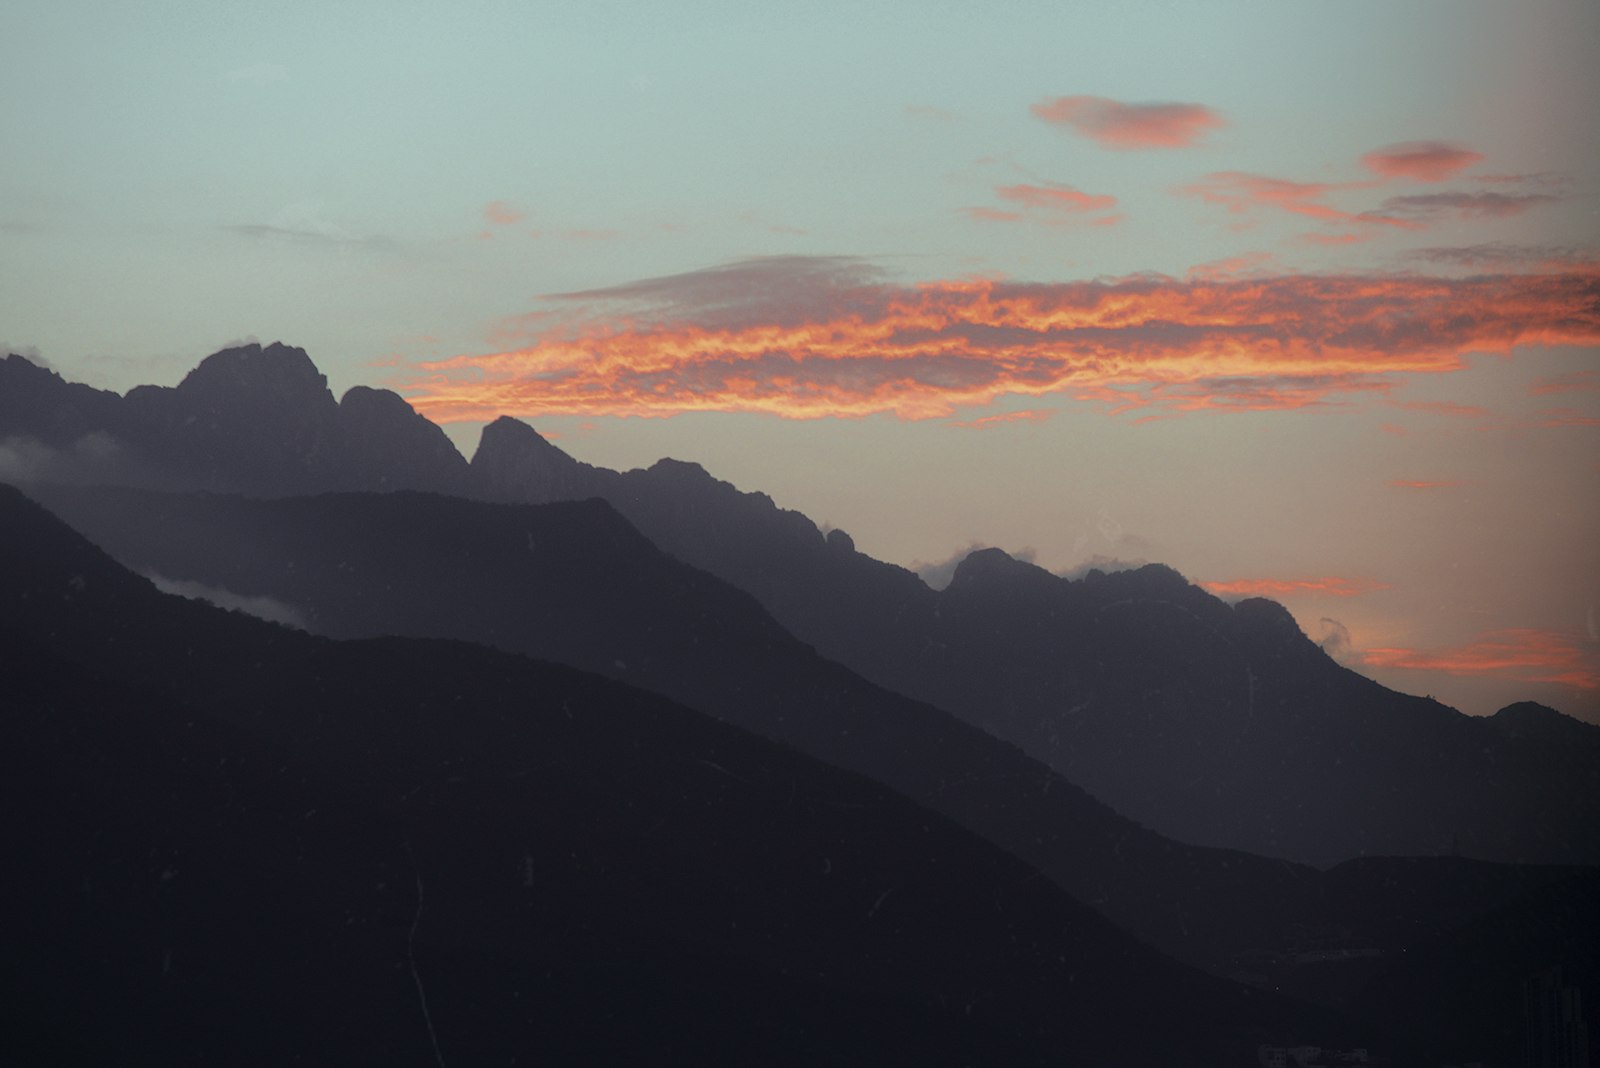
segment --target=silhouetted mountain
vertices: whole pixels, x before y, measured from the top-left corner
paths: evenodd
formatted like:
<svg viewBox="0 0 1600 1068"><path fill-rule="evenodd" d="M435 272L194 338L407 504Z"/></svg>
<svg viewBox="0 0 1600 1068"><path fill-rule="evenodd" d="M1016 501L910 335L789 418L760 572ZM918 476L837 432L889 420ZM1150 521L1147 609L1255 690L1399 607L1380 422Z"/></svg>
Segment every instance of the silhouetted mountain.
<svg viewBox="0 0 1600 1068"><path fill-rule="evenodd" d="M1 762L11 817L5 822L7 1051L28 1062L292 1063L477 1063L514 1057L565 1063L1233 1063L1257 1038L1353 1039L1322 1015L1185 970L1139 945L1009 856L879 786L631 688L564 668L457 643L400 639L336 643L156 592L15 491L0 487L0 638L7 653Z"/></svg>
<svg viewBox="0 0 1600 1068"><path fill-rule="evenodd" d="M206 358L175 387L138 386L123 397L73 384L14 355L0 366L0 437L24 437L69 455L56 459L47 479L67 470L67 481L112 481L125 484L235 492L271 496L341 489L448 489L462 485L468 465L443 433L392 392L356 386L336 403L323 376L303 350L276 343L265 347L254 343L218 352ZM83 455L80 444L98 440L103 447Z"/></svg>
<svg viewBox="0 0 1600 1068"><path fill-rule="evenodd" d="M1538 739L1558 744L1595 749L1600 746L1600 726L1575 719L1547 706L1534 702L1519 702L1500 709L1487 721L1512 737Z"/></svg>
<svg viewBox="0 0 1600 1068"><path fill-rule="evenodd" d="M1276 603L1256 598L1231 606L1160 565L1067 581L991 548L970 555L945 591L930 590L912 574L830 541L805 517L710 477L698 466L671 461L620 474L558 461L544 442L544 465L528 472L520 499L549 500L580 494L602 495L666 551L750 591L794 635L881 685L946 709L1021 747L1135 820L1180 840L1322 863L1363 855L1444 853L1454 848L1488 860L1600 863L1600 824L1583 815L1600 808L1600 766L1577 751L1556 755L1429 700L1395 693L1330 660ZM492 489L498 499L519 499L515 480L500 479ZM561 481L539 481L539 471L561 471ZM525 431L520 447L536 449Z"/></svg>

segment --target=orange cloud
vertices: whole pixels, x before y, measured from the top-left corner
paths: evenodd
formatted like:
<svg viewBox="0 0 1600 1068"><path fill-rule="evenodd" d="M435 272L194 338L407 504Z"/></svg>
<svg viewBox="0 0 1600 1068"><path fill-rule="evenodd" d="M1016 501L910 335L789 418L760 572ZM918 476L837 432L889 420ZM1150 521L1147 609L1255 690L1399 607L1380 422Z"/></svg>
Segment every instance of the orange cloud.
<svg viewBox="0 0 1600 1068"><path fill-rule="evenodd" d="M1378 648L1365 650L1362 661L1369 667L1441 672L1461 676L1493 676L1520 681L1558 683L1585 689L1600 689L1600 669L1592 652L1587 652L1569 637L1555 632L1521 628L1484 633L1466 646L1432 652L1403 648Z"/></svg>
<svg viewBox="0 0 1600 1068"><path fill-rule="evenodd" d="M1227 125L1219 115L1205 106L1189 103L1126 103L1098 97L1082 95L1047 99L1032 105L1030 111L1037 118L1052 125L1067 127L1110 148L1125 150L1192 147L1209 130Z"/></svg>
<svg viewBox="0 0 1600 1068"><path fill-rule="evenodd" d="M747 411L800 419L890 412L906 419L945 418L957 409L987 405L1003 395L1065 395L1104 400L1121 410L1151 406L1178 411L1300 408L1356 392L1387 391L1399 375L1456 371L1468 352L1508 352L1517 345L1600 344L1600 276L1557 274L1436 278L1400 275L1321 275L1181 281L1162 276L1045 284L974 278L892 286L860 260L777 257L550 299L555 306L509 323L500 333L504 350L427 362L407 388L416 407L436 421L487 419L500 414L663 415L692 411Z"/></svg>
<svg viewBox="0 0 1600 1068"><path fill-rule="evenodd" d="M1054 416L1054 409L1029 409L987 416L972 420L950 422L950 426L972 429L986 429L1009 423L1020 422L1043 422Z"/></svg>
<svg viewBox="0 0 1600 1068"><path fill-rule="evenodd" d="M483 209L483 215L486 221L497 226L512 225L523 220L526 216L524 212L520 211L508 202L501 200L497 200L487 203Z"/></svg>
<svg viewBox="0 0 1600 1068"><path fill-rule="evenodd" d="M1223 582L1203 582L1198 585L1216 595L1228 597L1277 597L1303 595L1318 596L1348 597L1391 588L1389 584L1366 579L1350 579L1338 577L1323 577L1300 579L1248 579Z"/></svg>
<svg viewBox="0 0 1600 1068"><path fill-rule="evenodd" d="M1300 182L1241 172L1214 172L1198 182L1178 188L1178 192L1225 208L1233 214L1243 214L1258 208L1268 208L1336 224L1372 224L1412 230L1423 228L1420 222L1370 212L1354 213L1342 210L1325 203L1323 198L1332 192L1355 188L1367 188L1366 183L1332 183ZM1341 236L1328 243L1349 243Z"/></svg>
<svg viewBox="0 0 1600 1068"><path fill-rule="evenodd" d="M1377 149L1362 156L1361 161L1368 169L1385 178L1407 178L1420 181L1435 182L1447 180L1460 171L1484 159L1482 154L1460 145L1442 141L1416 141L1396 144Z"/></svg>

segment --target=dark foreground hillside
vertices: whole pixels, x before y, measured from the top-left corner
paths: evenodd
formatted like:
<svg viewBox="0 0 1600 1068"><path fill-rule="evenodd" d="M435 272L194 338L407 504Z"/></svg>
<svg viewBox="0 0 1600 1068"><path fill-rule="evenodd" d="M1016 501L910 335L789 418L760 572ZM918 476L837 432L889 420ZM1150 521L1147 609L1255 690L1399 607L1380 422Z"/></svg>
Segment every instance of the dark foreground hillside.
<svg viewBox="0 0 1600 1068"><path fill-rule="evenodd" d="M6 912L8 1048L35 1063L520 1063L574 1060L670 1063L1234 1063L1260 1039L1349 1037L1314 1012L1189 971L1142 947L1012 858L882 788L635 690L578 672L459 644L404 640L334 643L157 593L9 489L0 494L0 636L3 640L5 845L15 906Z"/></svg>

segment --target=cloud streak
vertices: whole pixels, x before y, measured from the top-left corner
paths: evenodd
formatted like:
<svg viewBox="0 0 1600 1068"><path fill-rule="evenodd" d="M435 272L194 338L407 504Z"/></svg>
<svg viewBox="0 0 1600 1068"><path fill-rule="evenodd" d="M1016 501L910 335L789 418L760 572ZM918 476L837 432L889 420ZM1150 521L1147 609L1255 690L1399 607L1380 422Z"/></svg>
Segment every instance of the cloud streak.
<svg viewBox="0 0 1600 1068"><path fill-rule="evenodd" d="M764 412L794 419L893 413L904 419L948 418L957 409L985 406L1004 395L1064 395L1109 403L1118 411L1154 405L1167 410L1296 408L1329 403L1343 394L1389 390L1399 376L1457 371L1468 352L1507 352L1517 345L1600 344L1600 278L1586 274L1523 274L1450 279L1403 275L1306 275L1182 281L1160 275L1052 284L963 279L894 286L861 261L792 257L761 260L550 299L548 308L504 327L505 350L428 362L406 388L419 411L443 421L557 414L662 416L691 411Z"/></svg>
<svg viewBox="0 0 1600 1068"><path fill-rule="evenodd" d="M1526 628L1485 632L1464 646L1431 651L1406 648L1375 648L1365 650L1360 659L1368 666L1383 669L1434 671L1457 676L1489 676L1525 682L1558 683L1582 689L1600 689L1600 668L1596 665L1594 656L1569 637L1555 632Z"/></svg>
<svg viewBox="0 0 1600 1068"><path fill-rule="evenodd" d="M1391 197L1382 202L1382 215L1373 217L1378 219L1400 216L1418 219L1431 219L1443 217L1472 218L1505 218L1519 215L1532 208L1558 202L1562 198L1549 194L1511 194L1492 192L1447 192Z"/></svg>
<svg viewBox="0 0 1600 1068"><path fill-rule="evenodd" d="M1265 597L1272 598L1290 596L1348 597L1391 588L1389 584L1367 579L1355 579L1339 577L1318 577L1297 579L1246 579L1200 583L1201 587L1216 595L1226 597Z"/></svg>
<svg viewBox="0 0 1600 1068"><path fill-rule="evenodd" d="M1422 222L1371 212L1350 213L1326 203L1324 198L1332 192L1355 188L1368 188L1367 183L1333 183L1301 182L1243 172L1215 172L1205 176L1202 180L1179 188L1177 192L1227 209L1232 214L1243 215L1259 209L1275 210L1311 218L1325 223L1375 225L1411 230L1422 229Z"/></svg>
<svg viewBox="0 0 1600 1068"><path fill-rule="evenodd" d="M1126 103L1100 97L1079 95L1044 99L1031 106L1030 111L1035 117L1050 125L1067 128L1106 147L1121 150L1171 149L1191 147L1199 143L1209 131L1227 125L1220 115L1203 105L1191 103Z"/></svg>
<svg viewBox="0 0 1600 1068"><path fill-rule="evenodd" d="M1089 194L1067 184L1054 182L1043 184L1018 184L995 187L995 195L1001 200L1018 206L1014 209L999 209L988 207L972 207L961 209L970 217L979 221L1012 222L1028 219L1054 226L1068 225L1085 221L1094 226L1113 226L1122 219L1122 215L1096 215L1110 210L1118 204L1117 197L1107 194Z"/></svg>

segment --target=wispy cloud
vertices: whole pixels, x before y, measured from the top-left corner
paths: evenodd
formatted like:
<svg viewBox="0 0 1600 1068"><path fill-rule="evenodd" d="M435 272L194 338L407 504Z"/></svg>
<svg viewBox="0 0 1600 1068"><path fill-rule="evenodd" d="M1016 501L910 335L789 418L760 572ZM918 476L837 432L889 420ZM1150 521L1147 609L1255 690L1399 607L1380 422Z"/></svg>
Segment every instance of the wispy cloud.
<svg viewBox="0 0 1600 1068"><path fill-rule="evenodd" d="M1391 488L1411 490L1430 490L1455 488L1465 484L1461 481L1452 479L1439 480L1393 479L1388 483Z"/></svg>
<svg viewBox="0 0 1600 1068"><path fill-rule="evenodd" d="M1535 395L1544 395L1571 392L1600 392L1600 371L1587 370L1571 372L1561 375L1545 377L1538 380L1530 387L1530 392Z"/></svg>
<svg viewBox="0 0 1600 1068"><path fill-rule="evenodd" d="M1361 161L1369 170L1385 178L1402 178L1428 182L1437 182L1450 179L1462 170L1484 159L1483 154L1457 143L1438 141L1413 141L1386 146L1372 151L1362 156Z"/></svg>
<svg viewBox="0 0 1600 1068"><path fill-rule="evenodd" d="M1055 414L1055 409L1028 409L980 417L976 419L950 422L949 426L971 429L987 429L1003 425L1021 422L1041 422L1049 419Z"/></svg>
<svg viewBox="0 0 1600 1068"><path fill-rule="evenodd" d="M994 191L997 198L1008 203L1018 205L1017 209L999 209L984 207L972 207L961 209L970 217L983 221L1013 222L1028 219L1048 225L1059 226L1085 222L1094 226L1114 225L1122 219L1122 215L1105 215L1119 203L1116 197L1108 194L1090 194L1064 183L1049 182L1040 184L1026 183L998 186Z"/></svg>
<svg viewBox="0 0 1600 1068"><path fill-rule="evenodd" d="M1439 246L1414 249L1404 254L1407 260L1464 268L1495 271L1534 270L1541 271L1587 269L1600 271L1600 251L1569 246L1515 244L1504 242L1490 242L1463 246Z"/></svg>
<svg viewBox="0 0 1600 1068"><path fill-rule="evenodd" d="M1127 103L1100 97L1079 95L1044 99L1031 106L1030 111L1037 118L1051 125L1068 128L1109 148L1129 150L1186 148L1198 144L1210 130L1227 125L1221 116L1208 107L1193 103Z"/></svg>
<svg viewBox="0 0 1600 1068"><path fill-rule="evenodd" d="M506 226L515 224L526 218L526 214L508 201L496 200L488 203L484 206L482 214L487 223L497 226Z"/></svg>
<svg viewBox="0 0 1600 1068"><path fill-rule="evenodd" d="M334 248L346 252L358 249L377 249L393 247L394 242L388 238L356 232L332 220L323 205L316 201L302 201L285 206L267 223L236 224L219 227L225 232L272 244L290 244Z"/></svg>
<svg viewBox="0 0 1600 1068"><path fill-rule="evenodd" d="M1407 401L1390 401L1394 406L1408 410L1425 412L1452 417L1476 419L1486 417L1489 411L1484 407L1450 402Z"/></svg>
<svg viewBox="0 0 1600 1068"><path fill-rule="evenodd" d="M1290 596L1348 597L1391 588L1389 584L1367 579L1336 577L1316 577L1293 579L1245 579L1198 583L1201 587L1219 596L1230 597L1265 597L1272 598Z"/></svg>
<svg viewBox="0 0 1600 1068"><path fill-rule="evenodd" d="M861 260L788 257L754 261L549 299L551 307L503 325L500 337L525 340L501 351L429 362L409 387L416 407L437 420L479 419L501 414L667 415L686 411L752 411L799 419L890 412L907 419L946 418L959 408L986 406L1000 396L1060 394L1104 402L1118 410L1152 406L1173 411L1297 408L1325 404L1342 395L1388 391L1401 375L1447 372L1464 367L1463 354L1527 345L1600 343L1600 278L1587 274L1511 275L1448 279L1400 275L1306 275L1185 282L1159 275L1054 284L965 279L892 286Z"/></svg>
<svg viewBox="0 0 1600 1068"><path fill-rule="evenodd" d="M1208 173L1202 180L1178 188L1177 192L1225 208L1231 213L1243 216L1260 209L1280 211L1333 224L1378 225L1412 230L1421 228L1421 222L1368 212L1350 212L1327 203L1325 197L1337 191L1371 187L1366 183L1340 183L1302 182L1243 172Z"/></svg>
<svg viewBox="0 0 1600 1068"><path fill-rule="evenodd" d="M1556 632L1526 628L1485 632L1464 646L1430 651L1398 647L1366 649L1361 658L1366 665L1377 668L1443 672L1450 675L1498 677L1520 681L1558 683L1584 689L1600 689L1600 668L1592 651L1587 651L1570 637Z"/></svg>
<svg viewBox="0 0 1600 1068"><path fill-rule="evenodd" d="M1445 192L1391 197L1383 201L1381 208L1382 216L1401 216L1417 219L1428 219L1440 217L1476 218L1503 218L1518 215L1532 208L1558 202L1561 198L1551 194L1530 193L1526 194L1489 192Z"/></svg>
<svg viewBox="0 0 1600 1068"><path fill-rule="evenodd" d="M1561 407L1541 410L1536 416L1536 425L1541 428L1556 428L1600 426L1600 417L1573 407Z"/></svg>

